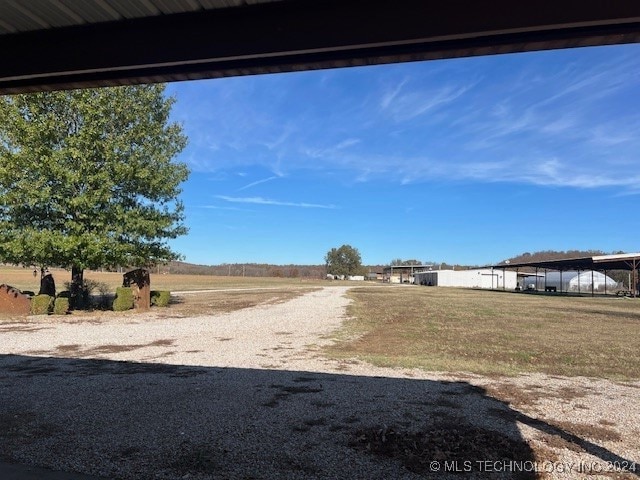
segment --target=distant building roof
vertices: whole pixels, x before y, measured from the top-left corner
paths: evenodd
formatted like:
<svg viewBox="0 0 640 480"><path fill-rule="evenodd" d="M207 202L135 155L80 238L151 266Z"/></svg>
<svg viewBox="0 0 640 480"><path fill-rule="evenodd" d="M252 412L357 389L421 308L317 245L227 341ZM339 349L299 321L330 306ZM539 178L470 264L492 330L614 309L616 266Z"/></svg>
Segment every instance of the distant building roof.
<svg viewBox="0 0 640 480"><path fill-rule="evenodd" d="M391 265L384 268L384 273L391 272L389 271L396 270L409 270L411 271L423 269L425 270L432 269L434 265Z"/></svg>

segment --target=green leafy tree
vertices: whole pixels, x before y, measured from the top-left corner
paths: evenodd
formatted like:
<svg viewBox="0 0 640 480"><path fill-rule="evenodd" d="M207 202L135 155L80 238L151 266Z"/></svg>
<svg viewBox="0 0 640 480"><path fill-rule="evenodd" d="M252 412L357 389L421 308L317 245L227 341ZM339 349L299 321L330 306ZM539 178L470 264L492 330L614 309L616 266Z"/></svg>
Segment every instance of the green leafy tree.
<svg viewBox="0 0 640 480"><path fill-rule="evenodd" d="M420 265L423 263L419 260L415 259L404 260L400 258L396 258L398 259L393 259L390 264L392 266L407 266L416 265Z"/></svg>
<svg viewBox="0 0 640 480"><path fill-rule="evenodd" d="M334 275L360 275L364 274L364 269L362 265L361 255L357 249L349 245L343 245L338 248L333 248L325 255L325 261L327 273Z"/></svg>
<svg viewBox="0 0 640 480"><path fill-rule="evenodd" d="M187 166L172 159L186 146L187 139L180 125L169 121L169 114L175 99L164 96L164 85L145 85L8 96L0 98L0 261L15 264L64 267L72 270L72 300L82 285L84 269L121 265L142 266L178 259L179 255L172 251L165 241L186 233L183 205L179 199L180 185L189 177Z"/></svg>

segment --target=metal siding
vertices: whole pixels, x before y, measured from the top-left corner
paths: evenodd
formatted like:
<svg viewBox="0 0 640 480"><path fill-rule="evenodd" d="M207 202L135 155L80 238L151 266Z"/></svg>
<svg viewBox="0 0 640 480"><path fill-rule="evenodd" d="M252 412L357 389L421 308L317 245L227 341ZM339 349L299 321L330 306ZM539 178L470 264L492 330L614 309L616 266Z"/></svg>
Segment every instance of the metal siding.
<svg viewBox="0 0 640 480"><path fill-rule="evenodd" d="M39 23L35 22L29 16L19 9L8 3L0 3L0 18L2 18L3 24L7 25L7 31L2 33L9 33L30 30L41 29L42 27Z"/></svg>
<svg viewBox="0 0 640 480"><path fill-rule="evenodd" d="M149 10L148 6L143 2L139 1L119 0L111 0L107 3L120 14L121 14L123 18L129 19L138 18L149 16L156 16L160 14L160 10L156 8L155 12Z"/></svg>
<svg viewBox="0 0 640 480"><path fill-rule="evenodd" d="M20 4L21 9L23 9L23 14L29 16L29 23L33 23L36 28L43 28L46 24L46 28L66 26L69 25L69 15L62 10L56 7L56 2L52 2L51 0L33 0L27 4Z"/></svg>
<svg viewBox="0 0 640 480"><path fill-rule="evenodd" d="M64 26L69 25L70 20L76 24L83 24L87 22L82 16L78 14L75 8L73 8L73 4L66 3L62 1L58 1L53 4L57 10L64 13Z"/></svg>
<svg viewBox="0 0 640 480"><path fill-rule="evenodd" d="M426 272L422 272L415 275L419 278L418 283L427 284L431 282L433 286L464 288L503 289L512 290L516 288L517 282L516 273L508 271L503 274L502 270L478 269L473 270L441 270Z"/></svg>
<svg viewBox="0 0 640 480"><path fill-rule="evenodd" d="M0 14L0 35L10 34L15 32L15 27L11 24L4 21L1 12Z"/></svg>
<svg viewBox="0 0 640 480"><path fill-rule="evenodd" d="M158 10L163 14L182 13L192 11L196 11L202 8L197 0L177 2L170 0L154 0L153 2Z"/></svg>
<svg viewBox="0 0 640 480"><path fill-rule="evenodd" d="M81 0L32 0L15 2L0 2L0 35L4 34L78 25L90 23L97 23L156 16L204 10L232 8L247 5L276 2L281 0Z"/></svg>
<svg viewBox="0 0 640 480"><path fill-rule="evenodd" d="M95 23L110 22L120 19L117 12L112 9L107 2L102 2L99 0L94 0L86 2L75 2L72 0L58 0L62 3L82 17L85 21L85 23Z"/></svg>

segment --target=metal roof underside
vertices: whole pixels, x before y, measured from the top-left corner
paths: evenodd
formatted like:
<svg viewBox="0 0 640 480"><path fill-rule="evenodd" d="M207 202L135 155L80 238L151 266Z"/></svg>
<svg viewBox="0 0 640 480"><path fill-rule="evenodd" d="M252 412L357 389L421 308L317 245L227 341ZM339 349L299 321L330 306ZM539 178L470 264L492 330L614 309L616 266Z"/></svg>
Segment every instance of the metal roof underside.
<svg viewBox="0 0 640 480"><path fill-rule="evenodd" d="M447 58L586 46L640 42L640 1L604 2L600 0L556 0L552 2L516 2L509 0L474 2L461 0L128 0L0 0L0 94L72 88L170 81Z"/></svg>
<svg viewBox="0 0 640 480"><path fill-rule="evenodd" d="M502 263L489 266L489 268L512 269L525 268L523 267L563 271L568 271L572 270L576 271L593 270L599 271L620 270L634 270L640 268L640 253L628 253L630 254L608 255L543 261L512 263Z"/></svg>

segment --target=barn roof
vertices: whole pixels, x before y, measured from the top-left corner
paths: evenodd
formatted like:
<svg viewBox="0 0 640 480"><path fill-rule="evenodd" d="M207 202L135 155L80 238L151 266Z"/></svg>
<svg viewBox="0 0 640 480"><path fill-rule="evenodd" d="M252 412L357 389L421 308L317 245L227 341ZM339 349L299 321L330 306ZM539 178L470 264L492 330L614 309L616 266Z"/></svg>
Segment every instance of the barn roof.
<svg viewBox="0 0 640 480"><path fill-rule="evenodd" d="M595 270L599 271L612 270L635 270L640 268L640 253L627 253L623 254L594 256L572 258L556 260L549 260L530 262L505 262L489 266L492 268L510 268L508 269L528 267L565 271L572 270L578 271L587 270Z"/></svg>

